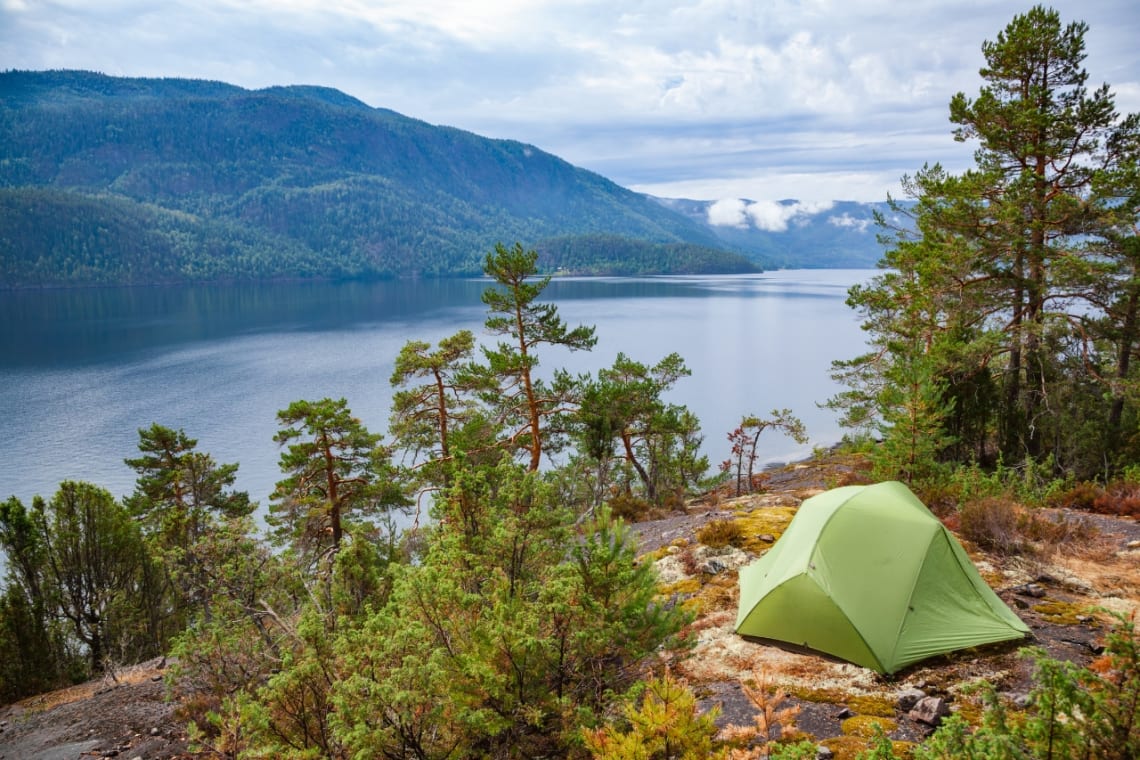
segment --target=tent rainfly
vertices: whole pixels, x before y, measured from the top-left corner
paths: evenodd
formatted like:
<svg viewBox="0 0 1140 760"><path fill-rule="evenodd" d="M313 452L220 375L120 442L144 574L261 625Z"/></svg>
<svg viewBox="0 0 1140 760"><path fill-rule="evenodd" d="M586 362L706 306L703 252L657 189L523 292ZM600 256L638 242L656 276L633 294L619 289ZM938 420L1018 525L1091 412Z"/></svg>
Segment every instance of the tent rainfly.
<svg viewBox="0 0 1140 760"><path fill-rule="evenodd" d="M819 651L888 674L935 655L984 644L1025 637L1030 631L982 579L958 541L903 483L891 481L868 486L845 486L805 499L785 533L763 557L743 568L739 575L740 599L735 631L740 635L775 640Z"/></svg>

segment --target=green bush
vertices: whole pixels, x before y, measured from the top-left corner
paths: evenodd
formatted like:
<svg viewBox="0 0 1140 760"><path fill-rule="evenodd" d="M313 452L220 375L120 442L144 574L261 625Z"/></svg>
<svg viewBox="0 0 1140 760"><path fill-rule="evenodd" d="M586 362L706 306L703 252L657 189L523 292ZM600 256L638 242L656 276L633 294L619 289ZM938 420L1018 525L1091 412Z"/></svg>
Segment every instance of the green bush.
<svg viewBox="0 0 1140 760"><path fill-rule="evenodd" d="M1117 624L1107 638L1105 654L1085 667L1051 658L1041 647L1023 650L1022 655L1034 662L1034 685L1029 696L1031 707L1023 713L1012 713L994 687L985 684L982 693L985 706L981 725L973 730L960 713L949 717L927 741L913 749L912 760L1070 760L1133 760L1140 756L1140 643L1132 620L1116 614ZM873 758L898 757L880 741Z"/></svg>

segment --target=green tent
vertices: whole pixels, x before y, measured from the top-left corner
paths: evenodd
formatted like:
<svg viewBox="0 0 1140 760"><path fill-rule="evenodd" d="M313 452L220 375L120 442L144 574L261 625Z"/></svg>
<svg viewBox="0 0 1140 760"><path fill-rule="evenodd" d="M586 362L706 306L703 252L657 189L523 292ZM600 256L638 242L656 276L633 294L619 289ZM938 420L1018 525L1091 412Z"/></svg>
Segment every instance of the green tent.
<svg viewBox="0 0 1140 760"><path fill-rule="evenodd" d="M1030 629L987 587L958 541L902 482L885 482L874 485L840 487L805 500L783 536L766 555L740 570L740 600L736 628L738 634L785 642L826 653L887 674L928 657L972 646L1024 637Z"/></svg>

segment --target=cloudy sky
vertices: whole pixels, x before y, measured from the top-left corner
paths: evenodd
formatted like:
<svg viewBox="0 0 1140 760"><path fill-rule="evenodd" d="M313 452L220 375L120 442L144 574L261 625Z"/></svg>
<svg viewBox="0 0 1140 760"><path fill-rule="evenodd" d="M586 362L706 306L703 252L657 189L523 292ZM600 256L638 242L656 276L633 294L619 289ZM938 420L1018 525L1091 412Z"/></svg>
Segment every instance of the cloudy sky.
<svg viewBox="0 0 1140 760"><path fill-rule="evenodd" d="M219 80L250 88L289 84L333 86L368 103L427 121L528 142L628 187L661 196L706 199L880 200L896 190L899 177L937 160L955 171L967 166L972 148L952 141L946 106L955 91L977 94L982 45L1031 4L974 0L354 0L0 0L0 69L77 68L124 76L188 77ZM1134 0L1061 0L1052 4L1065 20L1089 23L1087 67L1093 84L1112 84L1120 111L1140 111L1140 5ZM719 209L729 217L741 208L726 200Z"/></svg>

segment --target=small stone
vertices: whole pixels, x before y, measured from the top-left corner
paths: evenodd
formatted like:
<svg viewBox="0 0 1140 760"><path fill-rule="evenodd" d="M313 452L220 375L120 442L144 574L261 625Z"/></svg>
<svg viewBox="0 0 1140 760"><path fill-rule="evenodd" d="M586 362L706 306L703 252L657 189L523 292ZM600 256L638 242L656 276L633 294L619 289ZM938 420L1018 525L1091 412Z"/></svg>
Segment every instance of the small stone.
<svg viewBox="0 0 1140 760"><path fill-rule="evenodd" d="M1077 615L1076 619L1078 622L1086 624L1092 622L1094 618L1090 616L1086 615Z"/></svg>
<svg viewBox="0 0 1140 760"><path fill-rule="evenodd" d="M710 559L701 565L700 570L701 572L712 575L716 575L725 571L726 567L722 562L716 559Z"/></svg>
<svg viewBox="0 0 1140 760"><path fill-rule="evenodd" d="M149 735L153 737L158 736L161 734L160 729L156 727L152 727L150 730Z"/></svg>
<svg viewBox="0 0 1140 760"><path fill-rule="evenodd" d="M770 543L774 542L776 540L774 535L770 534L762 534L758 536L759 540Z"/></svg>
<svg viewBox="0 0 1140 760"><path fill-rule="evenodd" d="M928 695L920 689L916 688L910 688L901 692L898 697L898 709L903 712L909 712L922 699Z"/></svg>
<svg viewBox="0 0 1140 760"><path fill-rule="evenodd" d="M1016 593L1034 598L1043 598L1046 592L1041 586L1035 583L1029 583L1015 589Z"/></svg>
<svg viewBox="0 0 1140 760"><path fill-rule="evenodd" d="M1019 709L1025 709L1032 705L1032 699L1027 693L1019 693L1012 695L1012 704Z"/></svg>
<svg viewBox="0 0 1140 760"><path fill-rule="evenodd" d="M1132 550L1136 549L1140 549L1140 540L1129 541L1126 545L1126 548Z"/></svg>
<svg viewBox="0 0 1140 760"><path fill-rule="evenodd" d="M854 717L855 713L848 707L844 707L836 713L835 717L840 720L844 720L848 718Z"/></svg>
<svg viewBox="0 0 1140 760"><path fill-rule="evenodd" d="M911 720L933 726L938 726L943 718L951 714L945 698L931 696L920 699L908 714Z"/></svg>
<svg viewBox="0 0 1140 760"><path fill-rule="evenodd" d="M824 745L817 745L816 760L833 760L834 756L834 751Z"/></svg>

